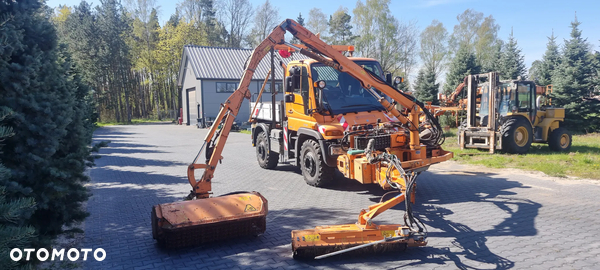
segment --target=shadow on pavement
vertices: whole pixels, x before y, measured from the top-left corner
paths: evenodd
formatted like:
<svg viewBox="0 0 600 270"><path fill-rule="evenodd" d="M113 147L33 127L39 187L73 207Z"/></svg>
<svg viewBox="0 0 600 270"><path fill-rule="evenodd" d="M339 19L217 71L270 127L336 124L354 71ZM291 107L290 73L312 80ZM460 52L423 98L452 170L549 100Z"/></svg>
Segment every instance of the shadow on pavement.
<svg viewBox="0 0 600 270"><path fill-rule="evenodd" d="M396 268L430 264L444 265L451 262L459 269L477 269L482 264L494 265L496 269L508 269L514 267L514 262L498 255L485 244L491 236L529 236L538 234L533 223L542 205L533 201L509 197L516 194L512 189L528 188L519 183L487 173L474 173L456 175L425 172L418 178L417 202L413 209L416 215L429 227L436 230L429 233L430 239L450 238L454 247L438 247L432 246L408 249L406 252L356 256L339 256L320 261L304 262L293 261L291 255L290 230L314 227L316 223L338 216L353 217L357 214L349 209L328 210L317 207L301 207L270 212L267 218L267 230L264 235L257 237L247 237L178 250L166 250L159 248L151 236L150 209L152 205L174 201L175 194L181 193L181 187L189 185L181 170L177 170L180 176L145 171L117 170L123 166L143 167L152 166L185 168L186 164L161 160L106 155L116 153L162 153L151 149L155 146L114 141L107 149L101 150L102 158L92 172L94 180L92 186L94 195L88 204L88 209L92 214L86 223L86 247L102 247L112 254L103 262L88 262L87 268L110 268L123 265L123 258L154 268L180 266L194 268L203 263L209 264L213 263L243 267L273 266L283 263L282 268L296 263L300 268L326 266L341 268L357 267L353 264L377 267L379 263L393 263ZM469 213L453 212L449 207L464 203L489 203L503 211L507 216L503 221L486 230L476 230L463 223L451 220L451 216L469 217ZM368 196L371 201L378 202L385 191L376 185L364 185L338 175L335 183L326 189L350 192ZM136 134L115 132L111 130L96 135L95 140L109 140L118 136ZM301 173L295 166L279 166L277 170ZM401 204L394 209L403 209L405 205Z"/></svg>

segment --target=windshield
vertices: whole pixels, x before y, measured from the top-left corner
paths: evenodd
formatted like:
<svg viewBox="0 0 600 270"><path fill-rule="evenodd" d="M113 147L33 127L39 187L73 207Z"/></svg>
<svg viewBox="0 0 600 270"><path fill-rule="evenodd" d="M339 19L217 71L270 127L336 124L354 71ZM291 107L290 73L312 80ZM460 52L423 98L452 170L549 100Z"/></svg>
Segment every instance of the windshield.
<svg viewBox="0 0 600 270"><path fill-rule="evenodd" d="M333 68L319 63L311 65L311 73L313 82L321 80L326 81L326 86L323 90L323 104L326 110L329 109L334 114L340 114L352 112L368 111L379 110L383 111L384 107L365 89L361 85L359 81L347 73L341 72ZM359 65L373 72L382 78L382 72L378 62L372 61L354 61Z"/></svg>

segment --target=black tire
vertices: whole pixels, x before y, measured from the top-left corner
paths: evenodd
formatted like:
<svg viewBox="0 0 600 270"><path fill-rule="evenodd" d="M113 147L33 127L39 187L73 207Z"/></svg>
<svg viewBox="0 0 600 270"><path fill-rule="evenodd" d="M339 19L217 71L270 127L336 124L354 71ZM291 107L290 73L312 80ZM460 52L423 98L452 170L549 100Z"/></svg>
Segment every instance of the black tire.
<svg viewBox="0 0 600 270"><path fill-rule="evenodd" d="M572 144L572 137L571 133L566 130L565 128L559 127L554 130L549 134L548 143L550 149L554 151L561 152L569 152Z"/></svg>
<svg viewBox="0 0 600 270"><path fill-rule="evenodd" d="M279 158L279 154L275 152L270 151L267 134L263 130L257 135L256 146L256 155L258 163L261 168L268 169L272 169L277 167L278 162Z"/></svg>
<svg viewBox="0 0 600 270"><path fill-rule="evenodd" d="M457 127L457 143L460 147L460 141L461 131L466 129L467 125L467 119L465 119L461 121L460 126Z"/></svg>
<svg viewBox="0 0 600 270"><path fill-rule="evenodd" d="M302 174L307 184L318 187L322 187L328 185L333 180L335 173L335 168L327 166L322 155L320 145L315 141L311 139L304 141L301 147L300 164Z"/></svg>
<svg viewBox="0 0 600 270"><path fill-rule="evenodd" d="M503 125L501 129L502 139L502 147L503 151L508 153L515 154L523 154L527 153L530 148L533 141L533 134L531 125L528 120L520 117L516 117L508 119Z"/></svg>

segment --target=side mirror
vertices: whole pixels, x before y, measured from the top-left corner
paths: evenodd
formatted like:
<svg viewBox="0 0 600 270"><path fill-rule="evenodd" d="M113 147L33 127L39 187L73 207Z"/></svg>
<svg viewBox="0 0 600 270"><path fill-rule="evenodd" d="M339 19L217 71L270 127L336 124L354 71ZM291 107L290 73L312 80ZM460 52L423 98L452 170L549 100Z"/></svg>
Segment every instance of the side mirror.
<svg viewBox="0 0 600 270"><path fill-rule="evenodd" d="M392 83L392 74L388 72L385 73L386 82L391 85Z"/></svg>
<svg viewBox="0 0 600 270"><path fill-rule="evenodd" d="M293 66L289 68L289 73L291 76L286 77L285 81L286 83L285 91L288 92L294 92L294 90L302 88L300 87L301 75L301 71L299 67L297 66Z"/></svg>
<svg viewBox="0 0 600 270"><path fill-rule="evenodd" d="M397 76L394 78L393 85L396 89L397 88L399 87L397 86L405 80L402 78L403 77Z"/></svg>
<svg viewBox="0 0 600 270"><path fill-rule="evenodd" d="M293 94L286 94L284 97L285 103L291 103L295 102L295 95Z"/></svg>
<svg viewBox="0 0 600 270"><path fill-rule="evenodd" d="M285 79L285 86L286 84L285 91L288 92L293 92L295 88L294 89L293 76L287 76Z"/></svg>
<svg viewBox="0 0 600 270"><path fill-rule="evenodd" d="M326 86L326 82L324 80L320 80L313 83L313 86L316 91L315 95L316 93L317 95L316 100L318 104L318 106L322 107L323 105L323 90Z"/></svg>

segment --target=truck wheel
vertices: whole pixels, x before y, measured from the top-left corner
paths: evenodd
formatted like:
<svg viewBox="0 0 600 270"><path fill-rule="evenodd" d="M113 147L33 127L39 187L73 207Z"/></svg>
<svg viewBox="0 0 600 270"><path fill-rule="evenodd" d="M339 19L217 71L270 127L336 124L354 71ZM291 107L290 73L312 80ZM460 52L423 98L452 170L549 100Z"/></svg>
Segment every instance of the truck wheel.
<svg viewBox="0 0 600 270"><path fill-rule="evenodd" d="M548 143L550 149L554 151L563 152L567 152L570 150L572 143L572 135L565 128L559 127L552 131L549 136Z"/></svg>
<svg viewBox="0 0 600 270"><path fill-rule="evenodd" d="M532 143L533 139L533 135L532 128L529 122L525 119L518 117L508 119L502 126L501 133L503 137L502 142L502 147L503 151L513 154L525 154L529 149Z"/></svg>
<svg viewBox="0 0 600 270"><path fill-rule="evenodd" d="M257 160L260 167L267 169L272 169L276 167L278 163L279 155L277 152L270 151L267 134L263 130L257 135L256 152Z"/></svg>
<svg viewBox="0 0 600 270"><path fill-rule="evenodd" d="M326 165L323 158L320 146L316 141L310 139L303 142L301 148L300 165L303 177L308 185L319 187L323 187L330 183L333 178L335 173L335 169Z"/></svg>

